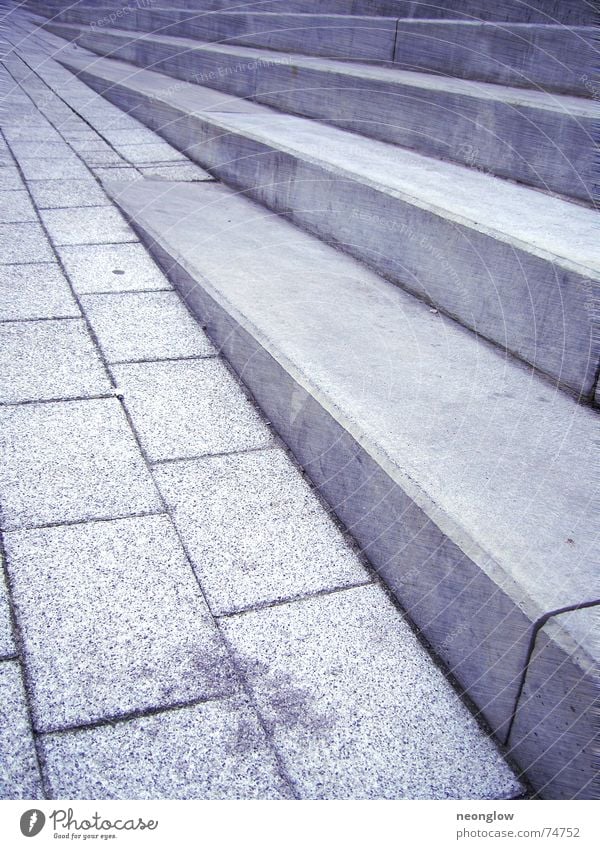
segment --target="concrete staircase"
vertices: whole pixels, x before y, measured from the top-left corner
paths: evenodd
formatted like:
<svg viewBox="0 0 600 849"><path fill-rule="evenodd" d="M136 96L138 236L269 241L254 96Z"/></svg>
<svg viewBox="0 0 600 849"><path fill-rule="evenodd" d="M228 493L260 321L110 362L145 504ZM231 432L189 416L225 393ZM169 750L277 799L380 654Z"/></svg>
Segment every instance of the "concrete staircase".
<svg viewBox="0 0 600 849"><path fill-rule="evenodd" d="M592 139L598 113L590 67L592 6L585 2L343 2L306 3L283 0L248 4L173 2L145 8L51 2L28 4L51 18L45 29L79 46L60 47L60 61L81 80L176 147L220 182L115 181L106 185L293 452L436 652L542 796L552 798L589 797L594 779L592 744L598 646L590 637L598 623L598 583L595 571L597 472L595 465L600 341L596 326L600 268ZM85 117L94 125L93 103Z"/></svg>

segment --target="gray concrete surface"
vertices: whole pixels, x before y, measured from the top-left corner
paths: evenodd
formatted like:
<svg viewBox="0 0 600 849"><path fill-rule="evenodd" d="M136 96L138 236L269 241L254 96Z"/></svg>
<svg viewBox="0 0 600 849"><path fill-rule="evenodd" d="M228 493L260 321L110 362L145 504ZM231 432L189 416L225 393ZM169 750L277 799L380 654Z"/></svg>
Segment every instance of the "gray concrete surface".
<svg viewBox="0 0 600 849"><path fill-rule="evenodd" d="M26 319L44 319L72 317L78 317L80 313L64 275L56 264L48 263L5 266L0 279L0 321Z"/></svg>
<svg viewBox="0 0 600 849"><path fill-rule="evenodd" d="M595 211L484 174L303 118L275 113L265 107L242 100L243 109L236 113L234 97L227 112L214 111L214 92L180 81L175 91L163 76L110 59L69 59L62 60L93 87L138 116L217 177L326 240L343 248L410 292L415 293L572 390L592 400L600 354L592 303L600 274Z"/></svg>
<svg viewBox="0 0 600 849"><path fill-rule="evenodd" d="M600 789L596 752L599 667L600 604L588 608L561 613L551 617L537 635L535 645L524 682L524 687L509 740L510 751L523 766L541 797L586 799L596 798Z"/></svg>
<svg viewBox="0 0 600 849"><path fill-rule="evenodd" d="M51 27L56 32L97 53L243 97L247 97L285 112L315 117L346 129L538 187L591 202L594 181L592 160L588 153L593 133L593 120L600 113L594 101L539 92L365 65L221 45L205 46L194 40L142 34L133 38L129 31Z"/></svg>
<svg viewBox="0 0 600 849"><path fill-rule="evenodd" d="M594 8L592 0L500 0L492 6L485 0L319 0L319 10L326 13L344 15L376 15L406 18L451 18L473 20L512 21L577 24L582 23L594 24ZM244 3L244 9L271 12L314 13L314 0L250 0ZM239 0L202 0L202 9L208 11L221 11L239 8ZM198 11L198 0L161 0L161 6ZM65 4L60 0L28 0L28 5L35 9L62 8ZM120 7L121 0L105 0L103 6L114 9ZM88 0L80 5L92 8L93 4Z"/></svg>

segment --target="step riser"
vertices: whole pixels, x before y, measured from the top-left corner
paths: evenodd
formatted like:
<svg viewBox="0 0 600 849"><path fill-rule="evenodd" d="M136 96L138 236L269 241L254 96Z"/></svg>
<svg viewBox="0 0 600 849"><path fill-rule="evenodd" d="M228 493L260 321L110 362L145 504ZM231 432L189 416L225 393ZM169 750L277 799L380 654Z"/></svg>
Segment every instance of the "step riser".
<svg viewBox="0 0 600 849"><path fill-rule="evenodd" d="M439 23L428 21L399 21L394 59L396 66L410 70L433 72L448 76L519 87L548 90L590 98L593 91L589 77L596 52L594 48L594 29L590 27L577 29L536 26L523 27L507 25L499 26L490 23L477 25L454 23Z"/></svg>
<svg viewBox="0 0 600 849"><path fill-rule="evenodd" d="M492 24L473 25L462 23L381 19L348 19L347 25L340 24L339 19L273 15L267 19L250 14L206 15L195 16L181 11L135 10L119 17L115 11L106 10L106 15L83 8L62 11L53 22L92 24L93 28L112 26L127 30L193 38L205 42L219 42L334 58L376 61L406 69L529 88L541 87L548 90L590 97L589 71L595 54L592 29L499 26Z"/></svg>
<svg viewBox="0 0 600 849"><path fill-rule="evenodd" d="M408 495L328 411L290 374L283 363L269 353L214 295L215 291L209 282L209 291L168 253L135 218L130 221L246 386L308 475L364 550L371 563L476 705L499 739L504 742L512 718L532 630L532 622L515 603L485 572L442 532ZM128 208L117 188L114 200ZM457 621L470 623L468 629L457 628Z"/></svg>
<svg viewBox="0 0 600 849"><path fill-rule="evenodd" d="M191 116L164 102L148 99L142 92L105 82L84 71L81 78L117 105L134 115L216 176L313 233L347 251L405 289L429 301L469 327L542 371L562 385L591 400L594 392L599 341L593 339L595 281L565 268L554 268L551 262L465 225L455 223L404 199L385 193L372 186L333 173L318 165L225 129L207 113ZM539 327L540 315L546 320Z"/></svg>
<svg viewBox="0 0 600 849"><path fill-rule="evenodd" d="M507 21L527 23L567 23L573 25L593 25L595 21L593 4L580 0L529 0L522 2L515 0L498 0L492 4L485 0L434 0L427 2L416 0L318 0L319 12L330 14L387 16L400 18L459 19L503 22ZM315 12L315 0L255 0L242 4L247 11L309 14ZM240 8L240 0L203 0L202 7L204 11L235 10ZM66 0L29 0L29 6L43 12L49 8L63 8ZM160 6L198 10L198 0L161 0ZM103 7L123 8L123 0L104 0ZM150 5L150 0L138 0L139 6Z"/></svg>
<svg viewBox="0 0 600 849"><path fill-rule="evenodd" d="M189 82L193 82L272 106L282 111L325 120L329 123L430 155L450 160L513 180L590 202L593 197L594 170L589 151L594 135L592 119L445 92L433 91L404 84L393 87L387 83L314 70L294 64L257 63L254 56L231 56L205 48L190 50L157 42L147 42L99 32L78 31L77 43L99 54L121 59ZM72 31L50 26L55 33L68 38L74 35Z"/></svg>
<svg viewBox="0 0 600 849"><path fill-rule="evenodd" d="M394 19L354 18L345 21L335 18L322 18L312 23L286 16L268 16L268 20L256 19L251 15L196 15L180 10L135 9L119 17L116 11L103 9L95 11L87 8L75 8L61 11L56 20L66 23L84 23L100 27L117 26L122 29L191 38L204 42L227 42L282 51L299 50L305 54L362 60L393 62L396 24Z"/></svg>

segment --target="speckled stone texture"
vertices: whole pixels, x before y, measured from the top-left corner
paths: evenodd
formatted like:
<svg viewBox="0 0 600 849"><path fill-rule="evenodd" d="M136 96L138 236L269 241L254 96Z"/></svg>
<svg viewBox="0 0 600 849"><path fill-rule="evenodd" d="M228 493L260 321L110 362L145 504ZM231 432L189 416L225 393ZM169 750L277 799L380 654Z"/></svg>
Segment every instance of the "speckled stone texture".
<svg viewBox="0 0 600 849"><path fill-rule="evenodd" d="M20 176L17 168L13 166L0 167L0 191L25 189L25 186Z"/></svg>
<svg viewBox="0 0 600 849"><path fill-rule="evenodd" d="M24 175L27 180L58 180L81 179L89 177L89 170L73 154L73 157L66 159L43 159L39 158L21 159L19 163Z"/></svg>
<svg viewBox="0 0 600 849"><path fill-rule="evenodd" d="M96 181L91 179L67 180L63 181L47 180L33 181L28 185L38 208L43 209L74 207L99 206L110 205L110 201L99 186Z"/></svg>
<svg viewBox="0 0 600 849"><path fill-rule="evenodd" d="M371 579L350 544L329 517L296 468L280 448L251 453L166 464L156 469L156 478L159 488L174 512L175 520L214 614L225 614L253 606L337 587L366 583Z"/></svg>
<svg viewBox="0 0 600 849"><path fill-rule="evenodd" d="M37 216L29 197L28 193L24 191L10 191L0 193L0 223L15 223L32 221L37 221Z"/></svg>
<svg viewBox="0 0 600 849"><path fill-rule="evenodd" d="M4 527L8 529L58 522L117 517L134 513L161 510L161 503L119 403L114 399L34 404L0 408L0 492Z"/></svg>
<svg viewBox="0 0 600 849"><path fill-rule="evenodd" d="M40 214L54 243L58 245L95 244L130 242L137 242L137 237L116 209L112 208L101 207L92 209L86 208L41 210Z"/></svg>
<svg viewBox="0 0 600 849"><path fill-rule="evenodd" d="M109 393L111 389L111 384L83 320L74 319L26 322L9 322L0 324L0 371L4 377L0 390L0 402L14 402L83 397Z"/></svg>
<svg viewBox="0 0 600 849"><path fill-rule="evenodd" d="M43 743L50 783L56 798L109 799L269 799L290 798L289 788L279 775L275 758L267 743L254 711L243 699L237 698L214 701L128 722L65 734L45 736Z"/></svg>
<svg viewBox="0 0 600 849"><path fill-rule="evenodd" d="M0 662L0 799L31 799L44 798L35 751L29 725L24 691L18 664L12 661Z"/></svg>
<svg viewBox="0 0 600 849"><path fill-rule="evenodd" d="M190 182L213 180L212 176L208 172L201 168L190 162L183 164L172 164L168 165L164 164L142 165L138 166L143 177L147 179L180 182L192 181Z"/></svg>
<svg viewBox="0 0 600 849"><path fill-rule="evenodd" d="M165 164L171 162L176 162L184 164L189 161L180 152L166 143L156 139L153 143L135 144L121 144L118 151L131 163L135 165L148 165Z"/></svg>
<svg viewBox="0 0 600 849"><path fill-rule="evenodd" d="M188 311L175 291L154 293L135 293L92 295L83 298L84 308L106 358L111 362L215 355L216 351L195 319Z"/></svg>
<svg viewBox="0 0 600 849"><path fill-rule="evenodd" d="M12 631L12 625L10 617L10 610L8 594L8 590L5 582L4 569L4 561L0 553L0 657L4 658L12 656L15 652L15 646Z"/></svg>
<svg viewBox="0 0 600 849"><path fill-rule="evenodd" d="M42 228L38 223L14 223L10 224L0 224L0 256L4 264L46 262L54 260L54 255Z"/></svg>
<svg viewBox="0 0 600 849"><path fill-rule="evenodd" d="M65 247L59 248L59 254L75 290L80 294L102 292L114 292L144 290L171 290L171 285L145 250L141 244L116 244L112 245L92 245Z"/></svg>
<svg viewBox="0 0 600 849"><path fill-rule="evenodd" d="M0 266L0 320L43 318L75 317L80 314L67 282L58 264L42 263L21 265Z"/></svg>
<svg viewBox="0 0 600 849"><path fill-rule="evenodd" d="M167 517L155 516L9 533L5 535L16 613L24 639L25 659L31 681L35 726L42 730L56 729L150 708L163 707L231 693L237 685L225 650L173 528Z"/></svg>
<svg viewBox="0 0 600 849"><path fill-rule="evenodd" d="M254 698L292 779L304 799L377 798L480 799L511 798L521 793L521 786L491 740L487 737L379 586L362 587L223 619L221 625L251 686Z"/></svg>
<svg viewBox="0 0 600 849"><path fill-rule="evenodd" d="M258 412L245 397L237 382L222 363L214 359L163 362L113 366L113 374L144 447L152 460L180 458L269 446L273 437Z"/></svg>

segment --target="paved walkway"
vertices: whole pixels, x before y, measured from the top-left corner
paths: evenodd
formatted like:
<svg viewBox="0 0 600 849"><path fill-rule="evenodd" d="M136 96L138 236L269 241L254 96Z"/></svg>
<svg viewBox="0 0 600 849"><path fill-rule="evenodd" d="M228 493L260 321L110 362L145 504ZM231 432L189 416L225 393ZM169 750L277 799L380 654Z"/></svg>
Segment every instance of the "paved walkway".
<svg viewBox="0 0 600 849"><path fill-rule="evenodd" d="M0 584L0 793L1 797L97 798L511 798L522 791L511 770L414 635L345 534L339 529L177 294L102 189L103 178L191 180L211 178L134 120L98 97L52 58L64 43L35 29L25 11L6 17L8 43L0 76L2 102L0 266L0 487L5 585Z"/></svg>

